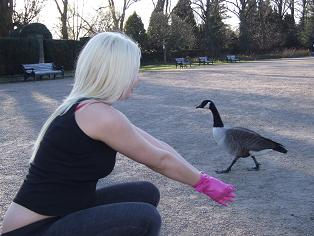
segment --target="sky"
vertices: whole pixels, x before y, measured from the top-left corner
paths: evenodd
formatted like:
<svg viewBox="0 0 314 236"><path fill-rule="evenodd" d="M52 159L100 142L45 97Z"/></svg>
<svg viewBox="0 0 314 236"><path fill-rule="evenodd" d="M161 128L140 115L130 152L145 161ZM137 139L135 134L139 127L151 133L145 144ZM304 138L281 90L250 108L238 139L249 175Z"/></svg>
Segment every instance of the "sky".
<svg viewBox="0 0 314 236"><path fill-rule="evenodd" d="M39 22L45 24L52 33L54 38L58 38L56 31L56 23L58 22L58 18L59 14L56 7L54 0L47 0L47 3L39 17ZM133 14L134 10L140 16L143 22L145 29L148 29L149 20L152 10L153 12L154 6L151 0L141 0L131 5L131 6L126 12L126 20L129 15ZM84 14L92 14L93 10L98 8L103 2L107 3L107 0L85 0ZM234 30L237 26L238 22L237 17L233 16L225 21L227 24L231 25ZM115 0L117 9L121 9L122 4L124 0ZM17 0L17 8L23 7L23 0ZM175 6L178 0L172 0L171 3L172 8ZM77 0L81 2L84 0ZM68 1L73 2L73 0Z"/></svg>

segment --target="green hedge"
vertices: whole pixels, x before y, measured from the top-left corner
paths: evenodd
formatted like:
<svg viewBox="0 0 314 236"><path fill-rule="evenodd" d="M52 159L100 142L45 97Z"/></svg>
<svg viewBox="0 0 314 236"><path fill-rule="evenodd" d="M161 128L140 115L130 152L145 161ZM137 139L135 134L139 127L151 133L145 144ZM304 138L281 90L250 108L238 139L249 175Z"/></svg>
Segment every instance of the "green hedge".
<svg viewBox="0 0 314 236"><path fill-rule="evenodd" d="M23 72L20 65L26 63L37 63L39 56L39 45L37 41L33 39L8 38L7 38L0 38L0 74L17 74Z"/></svg>
<svg viewBox="0 0 314 236"><path fill-rule="evenodd" d="M10 75L23 73L22 72L21 64L27 64L38 63L39 59L39 45L37 39L33 38L0 38L0 75ZM45 62L52 62L59 66L63 66L65 70L73 70L76 62L77 56L82 47L84 42L72 40L51 40L47 39L49 40L44 40L44 50Z"/></svg>
<svg viewBox="0 0 314 236"><path fill-rule="evenodd" d="M73 69L75 65L78 52L80 49L80 45L79 41L71 40L44 40L44 47L45 61L48 62L53 62L57 65L59 66L63 66L65 70L73 70Z"/></svg>

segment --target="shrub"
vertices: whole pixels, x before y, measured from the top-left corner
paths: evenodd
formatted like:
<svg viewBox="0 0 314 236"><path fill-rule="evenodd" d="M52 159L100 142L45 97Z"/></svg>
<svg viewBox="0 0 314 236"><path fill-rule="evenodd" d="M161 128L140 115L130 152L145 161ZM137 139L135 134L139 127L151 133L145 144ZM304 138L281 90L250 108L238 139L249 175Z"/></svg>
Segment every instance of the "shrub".
<svg viewBox="0 0 314 236"><path fill-rule="evenodd" d="M78 52L80 48L80 46L79 41L71 40L44 40L45 61L50 62L54 62L56 65L63 66L65 70L71 70L74 68Z"/></svg>
<svg viewBox="0 0 314 236"><path fill-rule="evenodd" d="M37 40L33 39L8 38L7 38L0 38L0 74L17 74L22 72L20 64L37 63L39 56L39 46Z"/></svg>
<svg viewBox="0 0 314 236"><path fill-rule="evenodd" d="M16 29L16 30L13 31L10 36L12 37L27 38L35 37L37 35L42 35L44 39L52 39L52 35L48 28L43 24L39 23L31 23Z"/></svg>
<svg viewBox="0 0 314 236"><path fill-rule="evenodd" d="M21 64L31 64L39 62L39 47L38 40L34 38L0 38L0 74L18 74L22 73ZM46 62L53 62L57 65L63 66L65 70L73 70L79 50L82 48L83 44L82 42L73 40L44 40L44 56Z"/></svg>

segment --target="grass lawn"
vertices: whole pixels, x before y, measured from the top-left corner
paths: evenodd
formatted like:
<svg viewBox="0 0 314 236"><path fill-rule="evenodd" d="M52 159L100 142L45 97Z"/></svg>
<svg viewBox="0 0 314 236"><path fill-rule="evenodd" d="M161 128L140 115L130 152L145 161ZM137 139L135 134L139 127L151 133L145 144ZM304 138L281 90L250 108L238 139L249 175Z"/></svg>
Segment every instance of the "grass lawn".
<svg viewBox="0 0 314 236"><path fill-rule="evenodd" d="M140 70L141 72L148 71L156 71L167 70L176 69L176 68L175 64L154 64L152 65L145 65L141 66ZM23 81L24 79L23 74L19 74L15 75L1 75L0 78L0 83L19 82ZM74 76L74 72L72 71L65 71L65 77L72 77ZM188 66L184 69L189 69L198 68L199 66L199 64L197 63L193 63L191 67L189 66ZM217 65L226 64L226 62L216 60L218 61L214 61L214 65ZM34 81L34 79L32 78L30 78L26 81ZM45 77L41 79L44 80L45 80L49 78ZM179 65L177 69L180 69ZM211 66L213 65L209 65L207 66Z"/></svg>
<svg viewBox="0 0 314 236"><path fill-rule="evenodd" d="M153 65L147 65L141 66L140 71L144 71L159 70L163 70L174 69L176 68L174 64L157 64Z"/></svg>
<svg viewBox="0 0 314 236"><path fill-rule="evenodd" d="M141 66L140 70L141 72L146 71L158 71L163 70L176 69L176 68L175 64L155 64L153 65L147 65ZM214 65L228 64L227 62L218 60L215 60L214 63ZM191 67L187 66L186 68L188 69L192 68L191 69L199 67L199 64L197 63L193 63ZM179 67L179 65L177 69L181 69ZM211 64L207 66L212 66ZM243 62L242 60L241 62ZM239 63L238 61L237 63ZM231 64L230 62L229 64Z"/></svg>

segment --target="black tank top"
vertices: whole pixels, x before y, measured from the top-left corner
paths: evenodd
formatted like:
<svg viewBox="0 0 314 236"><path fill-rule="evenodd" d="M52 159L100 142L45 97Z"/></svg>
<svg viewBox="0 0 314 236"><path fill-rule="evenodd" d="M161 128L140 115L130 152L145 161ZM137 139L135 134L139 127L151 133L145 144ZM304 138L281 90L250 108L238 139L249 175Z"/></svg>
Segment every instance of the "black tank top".
<svg viewBox="0 0 314 236"><path fill-rule="evenodd" d="M85 209L93 206L95 199L95 193L97 181L111 173L114 167L116 158L116 151L102 142L93 139L86 135L79 127L74 118L76 103L64 114L54 119L48 128L42 140L37 153L29 168L29 171L21 187L13 201L33 211L43 215L56 216L62 216L78 210Z"/></svg>

